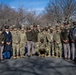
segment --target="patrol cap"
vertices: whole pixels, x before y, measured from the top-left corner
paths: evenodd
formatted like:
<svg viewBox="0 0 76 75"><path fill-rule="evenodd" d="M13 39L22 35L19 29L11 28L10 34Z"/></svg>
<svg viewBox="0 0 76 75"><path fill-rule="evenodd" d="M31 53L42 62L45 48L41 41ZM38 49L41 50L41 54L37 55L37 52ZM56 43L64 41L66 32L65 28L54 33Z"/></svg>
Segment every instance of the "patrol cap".
<svg viewBox="0 0 76 75"><path fill-rule="evenodd" d="M34 28L33 25L28 26L32 29Z"/></svg>
<svg viewBox="0 0 76 75"><path fill-rule="evenodd" d="M14 28L16 25L13 25Z"/></svg>
<svg viewBox="0 0 76 75"><path fill-rule="evenodd" d="M68 25L70 23L68 22L64 22L64 25Z"/></svg>
<svg viewBox="0 0 76 75"><path fill-rule="evenodd" d="M51 27L50 30L53 30L53 27Z"/></svg>
<svg viewBox="0 0 76 75"><path fill-rule="evenodd" d="M18 28L16 26L13 28Z"/></svg>
<svg viewBox="0 0 76 75"><path fill-rule="evenodd" d="M50 31L51 32L53 32L53 28L51 26Z"/></svg>
<svg viewBox="0 0 76 75"><path fill-rule="evenodd" d="M33 25L30 25L30 27L33 27Z"/></svg>
<svg viewBox="0 0 76 75"><path fill-rule="evenodd" d="M46 27L45 26L43 30L48 31L48 28Z"/></svg>
<svg viewBox="0 0 76 75"><path fill-rule="evenodd" d="M40 27L40 25L37 25L37 27Z"/></svg>
<svg viewBox="0 0 76 75"><path fill-rule="evenodd" d="M37 27L41 26L39 25L38 23Z"/></svg>
<svg viewBox="0 0 76 75"><path fill-rule="evenodd" d="M61 24L60 29L63 29L65 27L62 25Z"/></svg>
<svg viewBox="0 0 76 75"><path fill-rule="evenodd" d="M62 25L64 24L60 25L60 27L65 27Z"/></svg>
<svg viewBox="0 0 76 75"><path fill-rule="evenodd" d="M59 23L54 24L57 26L59 26Z"/></svg>
<svg viewBox="0 0 76 75"><path fill-rule="evenodd" d="M38 27L36 26L38 25L33 25L34 28Z"/></svg>
<svg viewBox="0 0 76 75"><path fill-rule="evenodd" d="M24 29L25 28L21 28L22 32Z"/></svg>
<svg viewBox="0 0 76 75"><path fill-rule="evenodd" d="M52 26L48 26L48 29L52 28L50 27Z"/></svg>
<svg viewBox="0 0 76 75"><path fill-rule="evenodd" d="M56 30L59 30L60 28L58 24L56 27Z"/></svg>
<svg viewBox="0 0 76 75"><path fill-rule="evenodd" d="M30 30L32 28L28 27L27 26L26 30Z"/></svg>
<svg viewBox="0 0 76 75"><path fill-rule="evenodd" d="M43 31L43 28L40 28L41 32Z"/></svg>
<svg viewBox="0 0 76 75"><path fill-rule="evenodd" d="M58 25L56 25L56 28L60 26Z"/></svg>

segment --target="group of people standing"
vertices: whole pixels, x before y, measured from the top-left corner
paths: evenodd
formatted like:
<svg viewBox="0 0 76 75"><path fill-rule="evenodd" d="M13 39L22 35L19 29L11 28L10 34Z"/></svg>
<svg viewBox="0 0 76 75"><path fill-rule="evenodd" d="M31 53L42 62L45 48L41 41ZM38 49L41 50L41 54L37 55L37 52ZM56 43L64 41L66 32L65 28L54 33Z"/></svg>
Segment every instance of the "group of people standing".
<svg viewBox="0 0 76 75"><path fill-rule="evenodd" d="M2 60L4 59L3 54L4 56L4 52L10 52L11 57L9 58L13 57L14 59L17 58L21 58L25 57L25 55L26 53L28 57L34 56L36 55L40 57L40 56L49 57L51 56L57 58L59 57L60 58L64 57L63 58L68 60L70 59L74 60L75 59L76 51L76 22L73 22L73 24L70 24L67 22L62 25L58 25L58 24L53 27L51 26L46 27L42 27L39 25L31 25L26 28L22 27L20 29L15 26L5 26L5 28L3 31L1 27L0 29L0 59ZM26 52L27 49L27 54Z"/></svg>

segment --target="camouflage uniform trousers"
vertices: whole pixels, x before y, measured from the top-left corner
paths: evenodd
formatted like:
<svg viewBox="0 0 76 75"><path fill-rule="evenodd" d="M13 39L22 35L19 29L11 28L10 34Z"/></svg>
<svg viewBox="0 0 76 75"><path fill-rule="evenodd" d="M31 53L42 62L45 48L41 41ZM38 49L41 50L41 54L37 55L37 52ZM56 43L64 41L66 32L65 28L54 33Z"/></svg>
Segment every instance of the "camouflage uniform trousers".
<svg viewBox="0 0 76 75"><path fill-rule="evenodd" d="M0 59L3 59L3 54L2 56L4 46L0 46Z"/></svg>
<svg viewBox="0 0 76 75"><path fill-rule="evenodd" d="M53 57L55 53L54 44L55 43L50 43L50 49L51 51L50 52L52 55ZM51 52L52 52L53 53L51 53Z"/></svg>
<svg viewBox="0 0 76 75"><path fill-rule="evenodd" d="M50 49L51 51L50 44L47 44L46 49L46 53L49 57L51 55L50 52L51 52Z"/></svg>
<svg viewBox="0 0 76 75"><path fill-rule="evenodd" d="M20 56L23 56L25 52L25 43L20 43Z"/></svg>
<svg viewBox="0 0 76 75"><path fill-rule="evenodd" d="M44 49L43 53L46 55L50 56L50 46L48 44L46 48L45 46ZM42 50L38 47L36 47L36 51L38 55L40 54L40 50Z"/></svg>
<svg viewBox="0 0 76 75"><path fill-rule="evenodd" d="M55 52L57 58L59 56L62 57L62 45L60 44L55 44Z"/></svg>
<svg viewBox="0 0 76 75"><path fill-rule="evenodd" d="M13 56L19 56L19 44L12 43L14 44L12 44L13 50Z"/></svg>
<svg viewBox="0 0 76 75"><path fill-rule="evenodd" d="M44 46L43 51L41 47L43 47L43 45L40 45L38 42L36 45L36 52L39 56L40 55L42 51L44 54L46 50Z"/></svg>
<svg viewBox="0 0 76 75"><path fill-rule="evenodd" d="M48 52L45 47L42 51L42 49L36 49L36 52L39 56L43 54L47 55L48 53Z"/></svg>

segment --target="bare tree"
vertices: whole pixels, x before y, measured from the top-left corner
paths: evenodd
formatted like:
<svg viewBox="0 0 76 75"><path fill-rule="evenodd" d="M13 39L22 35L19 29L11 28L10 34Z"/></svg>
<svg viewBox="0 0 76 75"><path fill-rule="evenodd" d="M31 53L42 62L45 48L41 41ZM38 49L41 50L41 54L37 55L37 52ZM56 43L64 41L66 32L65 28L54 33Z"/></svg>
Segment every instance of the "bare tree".
<svg viewBox="0 0 76 75"><path fill-rule="evenodd" d="M21 7L22 8L18 8L18 10L16 10L4 4L0 4L0 24L1 26L8 25L9 25L9 26L14 24L18 26L19 25L20 25L25 17L25 10Z"/></svg>
<svg viewBox="0 0 76 75"><path fill-rule="evenodd" d="M67 21L65 20L69 21L70 18L76 14L76 0L52 0L54 1L51 0L50 1L45 9L45 14L50 17L46 19L53 21L54 21L54 20L58 22L59 23L63 22L61 21Z"/></svg>
<svg viewBox="0 0 76 75"><path fill-rule="evenodd" d="M63 13L64 19L65 20L69 20L70 18L71 17L75 15L76 13L76 0L61 0L61 2L59 3L61 7Z"/></svg>

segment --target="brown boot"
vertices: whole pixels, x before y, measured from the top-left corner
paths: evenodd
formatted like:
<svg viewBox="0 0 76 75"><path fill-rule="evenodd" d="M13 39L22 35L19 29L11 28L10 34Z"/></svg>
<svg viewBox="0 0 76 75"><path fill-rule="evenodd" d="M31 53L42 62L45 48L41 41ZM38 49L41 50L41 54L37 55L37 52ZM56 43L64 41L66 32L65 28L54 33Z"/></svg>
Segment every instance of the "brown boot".
<svg viewBox="0 0 76 75"><path fill-rule="evenodd" d="M59 57L62 58L62 56Z"/></svg>
<svg viewBox="0 0 76 75"><path fill-rule="evenodd" d="M50 57L50 55L45 56L48 57Z"/></svg>
<svg viewBox="0 0 76 75"><path fill-rule="evenodd" d="M18 58L14 56L13 58L15 59Z"/></svg>
<svg viewBox="0 0 76 75"><path fill-rule="evenodd" d="M58 58L58 56L57 56L54 58Z"/></svg>
<svg viewBox="0 0 76 75"><path fill-rule="evenodd" d="M56 58L54 57L56 56L52 55L53 58Z"/></svg>
<svg viewBox="0 0 76 75"><path fill-rule="evenodd" d="M26 56L22 55L21 58L24 58Z"/></svg>
<svg viewBox="0 0 76 75"><path fill-rule="evenodd" d="M17 58L20 58L18 55Z"/></svg>

